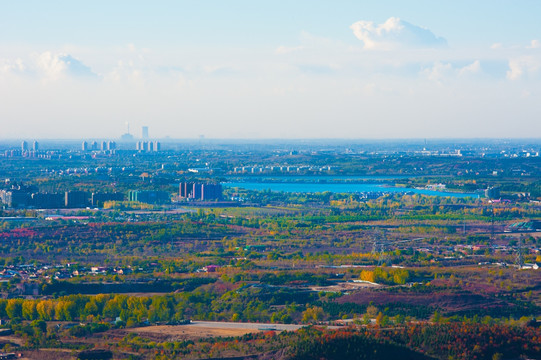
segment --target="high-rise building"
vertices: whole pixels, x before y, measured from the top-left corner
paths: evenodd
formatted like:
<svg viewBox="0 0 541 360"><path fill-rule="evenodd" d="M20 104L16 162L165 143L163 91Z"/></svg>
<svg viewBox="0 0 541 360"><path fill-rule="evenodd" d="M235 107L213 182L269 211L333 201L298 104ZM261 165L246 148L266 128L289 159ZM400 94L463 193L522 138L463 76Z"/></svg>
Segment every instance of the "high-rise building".
<svg viewBox="0 0 541 360"><path fill-rule="evenodd" d="M1 201L9 207L26 207L31 201L31 193L25 190L15 189L9 190L0 190L0 195Z"/></svg>
<svg viewBox="0 0 541 360"><path fill-rule="evenodd" d="M125 134L121 135L120 140L124 142L128 142L133 140L134 138L134 137L130 132L130 127L128 122L126 122L127 130L127 131Z"/></svg>
<svg viewBox="0 0 541 360"><path fill-rule="evenodd" d="M161 145L158 141L153 141L155 142L149 141L139 141L137 142L136 143L136 150L142 152L156 152L160 151Z"/></svg>
<svg viewBox="0 0 541 360"><path fill-rule="evenodd" d="M220 184L198 183L184 182L179 184L179 196L183 198L197 200L207 201L222 200L222 188Z"/></svg>
<svg viewBox="0 0 541 360"><path fill-rule="evenodd" d="M207 201L210 200L221 200L222 196L222 188L220 184L202 184L201 189L201 200Z"/></svg>
<svg viewBox="0 0 541 360"><path fill-rule="evenodd" d="M60 193L33 193L32 196L32 200L33 206L37 208L44 209L60 208L65 206L65 195Z"/></svg>
<svg viewBox="0 0 541 360"><path fill-rule="evenodd" d="M193 187L193 183L187 182L181 182L179 186L179 196L183 198L189 198L191 193L192 193Z"/></svg>
<svg viewBox="0 0 541 360"><path fill-rule="evenodd" d="M142 139L147 139L149 138L148 127L149 126L142 126Z"/></svg>
<svg viewBox="0 0 541 360"><path fill-rule="evenodd" d="M94 140L91 144L91 150L98 150L98 143L95 141Z"/></svg>
<svg viewBox="0 0 541 360"><path fill-rule="evenodd" d="M88 149L88 144L85 140L84 142L83 140L81 148L83 152L84 151L87 151Z"/></svg>
<svg viewBox="0 0 541 360"><path fill-rule="evenodd" d="M200 183L194 183L193 186L193 188L191 196L192 199L201 200L202 188L202 184Z"/></svg>
<svg viewBox="0 0 541 360"><path fill-rule="evenodd" d="M107 150L107 143L106 141L102 141L101 144L101 150L103 151Z"/></svg>
<svg viewBox="0 0 541 360"><path fill-rule="evenodd" d="M162 191L147 191L131 190L128 194L129 201L133 201L152 204L162 204L170 202L170 196L168 192Z"/></svg>
<svg viewBox="0 0 541 360"><path fill-rule="evenodd" d="M65 207L70 208L83 208L87 206L88 206L88 199L89 197L87 193L82 191L67 191L69 192L65 192Z"/></svg>
<svg viewBox="0 0 541 360"><path fill-rule="evenodd" d="M112 141L108 141L107 144L107 150L112 150L116 149L116 142Z"/></svg>
<svg viewBox="0 0 541 360"><path fill-rule="evenodd" d="M33 141L33 145L32 147L35 152L39 150L39 145L38 141Z"/></svg>
<svg viewBox="0 0 541 360"><path fill-rule="evenodd" d="M23 153L28 151L28 143L26 141L22 141L21 146L21 150Z"/></svg>

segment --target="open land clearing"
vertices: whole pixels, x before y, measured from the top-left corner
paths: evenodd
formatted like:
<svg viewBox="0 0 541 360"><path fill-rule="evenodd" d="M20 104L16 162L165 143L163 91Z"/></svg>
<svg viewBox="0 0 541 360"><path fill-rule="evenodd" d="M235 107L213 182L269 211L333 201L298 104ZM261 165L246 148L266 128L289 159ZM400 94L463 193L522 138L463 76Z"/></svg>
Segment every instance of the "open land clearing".
<svg viewBox="0 0 541 360"><path fill-rule="evenodd" d="M309 287L310 290L318 292L320 291L333 292L346 292L353 291L366 288L378 288L382 286L382 285L365 281L357 281L355 282L338 282L335 284L328 286L313 286Z"/></svg>
<svg viewBox="0 0 541 360"><path fill-rule="evenodd" d="M195 321L190 324L184 325L162 325L125 329L126 332L131 332L151 337L181 340L206 338L211 337L222 337L241 336L250 333L254 333L272 330L277 331L294 331L304 326L300 325L276 324L248 323L219 322Z"/></svg>

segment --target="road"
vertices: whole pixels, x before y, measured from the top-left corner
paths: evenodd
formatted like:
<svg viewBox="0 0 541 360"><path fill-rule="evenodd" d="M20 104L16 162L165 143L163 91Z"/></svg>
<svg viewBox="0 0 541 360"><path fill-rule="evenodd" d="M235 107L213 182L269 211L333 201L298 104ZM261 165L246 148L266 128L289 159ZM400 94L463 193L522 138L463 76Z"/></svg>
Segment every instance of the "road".
<svg viewBox="0 0 541 360"><path fill-rule="evenodd" d="M271 329L279 331L295 331L307 325L282 324L260 323L248 323L226 322L195 321L192 321L191 323L185 326L204 327L208 328L229 329L255 329L253 330Z"/></svg>

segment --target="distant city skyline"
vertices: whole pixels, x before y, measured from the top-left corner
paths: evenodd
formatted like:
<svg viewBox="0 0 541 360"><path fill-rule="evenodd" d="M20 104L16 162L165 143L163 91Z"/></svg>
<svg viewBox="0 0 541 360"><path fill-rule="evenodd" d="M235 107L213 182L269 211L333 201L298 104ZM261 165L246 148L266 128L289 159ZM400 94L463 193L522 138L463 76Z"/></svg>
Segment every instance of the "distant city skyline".
<svg viewBox="0 0 541 360"><path fill-rule="evenodd" d="M212 139L304 139L499 138L541 138L541 25L538 20L541 2L531 0L512 3L505 1L335 1L300 0L294 2L208 1L202 2L174 1L142 2L138 1L48 2L36 1L4 2L0 36L0 127L0 139L119 139L129 123L135 139L142 138L145 126L149 138L197 139L201 136Z"/></svg>

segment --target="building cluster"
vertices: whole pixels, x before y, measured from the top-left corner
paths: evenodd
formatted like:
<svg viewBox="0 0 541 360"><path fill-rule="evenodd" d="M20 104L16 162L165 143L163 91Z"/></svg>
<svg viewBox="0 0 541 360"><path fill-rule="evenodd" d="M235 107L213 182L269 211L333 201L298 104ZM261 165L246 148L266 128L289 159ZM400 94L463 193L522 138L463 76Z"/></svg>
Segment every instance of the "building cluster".
<svg viewBox="0 0 541 360"><path fill-rule="evenodd" d="M119 192L107 193L90 193L82 191L67 191L63 193L58 193L38 192L35 187L27 187L14 185L10 189L4 190L0 190L0 199L1 203L8 207L17 208L30 208L45 209L68 208L83 208L91 206L96 207L102 206L105 201L120 201L124 200L124 194Z"/></svg>
<svg viewBox="0 0 541 360"><path fill-rule="evenodd" d="M524 221L520 222L512 223L504 228L504 232L508 233L512 233L535 232L541 232L541 221Z"/></svg>
<svg viewBox="0 0 541 360"><path fill-rule="evenodd" d="M182 182L179 186L179 194L180 198L189 200L212 201L220 201L222 198L222 186L219 184L204 183L188 182Z"/></svg>
<svg viewBox="0 0 541 360"><path fill-rule="evenodd" d="M51 209L66 208L104 207L105 202L114 201L122 201L126 200L125 194L120 192L101 192L69 191L61 193L39 192L36 187L13 184L9 189L4 189L0 190L0 203L6 207L13 208ZM218 201L222 200L222 187L220 184L185 182L180 184L179 188L181 197L191 201ZM132 202L137 202L149 204L167 204L171 203L171 195L168 191L146 190L130 190L127 199Z"/></svg>
<svg viewBox="0 0 541 360"><path fill-rule="evenodd" d="M49 265L21 264L11 265L0 267L0 281L8 281L14 278L18 278L23 281L18 284L16 288L11 290L14 295L39 295L40 288L38 280L54 279L56 280L67 279L80 276L91 275L127 275L135 272L142 273L151 273L158 264L146 264L133 268L129 265L124 267L114 266L79 266L73 267L73 264L67 264Z"/></svg>
<svg viewBox="0 0 541 360"><path fill-rule="evenodd" d="M22 141L21 146L21 151L24 153L29 151L32 150L32 151L37 152L39 149L39 144L37 141L33 141L31 150L29 146L29 145L27 141Z"/></svg>
<svg viewBox="0 0 541 360"><path fill-rule="evenodd" d="M136 150L142 152L157 152L161 150L161 145L159 141L138 141L136 144Z"/></svg>
<svg viewBox="0 0 541 360"><path fill-rule="evenodd" d="M21 149L10 149L4 151L4 157L17 157L40 158L48 158L50 154L39 151L39 143L33 140L31 148L27 141L21 141Z"/></svg>
<svg viewBox="0 0 541 360"><path fill-rule="evenodd" d="M49 151L45 152L39 151L34 151L30 150L30 151L23 152L20 150L9 149L11 150L5 150L0 156L2 156L2 155L6 158L22 157L24 158L45 159L49 159L58 158L58 154Z"/></svg>
<svg viewBox="0 0 541 360"><path fill-rule="evenodd" d="M103 141L99 142L95 141L91 142L83 141L81 147L82 152L89 151L111 151L117 149L117 145L115 141ZM140 152L157 152L161 150L161 143L158 141L136 141L136 150Z"/></svg>
<svg viewBox="0 0 541 360"><path fill-rule="evenodd" d="M358 196L359 200L370 200L377 199L381 197L385 196L389 194L389 192L381 191L369 191L365 192L359 192L355 194Z"/></svg>
<svg viewBox="0 0 541 360"><path fill-rule="evenodd" d="M535 157L539 157L539 151L531 150L515 150L511 151L501 150L497 148L493 149L464 149L428 150L424 147L423 150L415 151L411 152L415 155L441 157L470 157L477 156L489 158L514 158Z"/></svg>
<svg viewBox="0 0 541 360"><path fill-rule="evenodd" d="M443 150L428 150L424 147L423 150L413 152L417 155L426 156L431 156L452 157L460 157L464 156L461 150L456 149L447 151Z"/></svg>
<svg viewBox="0 0 541 360"><path fill-rule="evenodd" d="M170 202L170 193L163 191L149 191L133 190L129 192L128 197L130 201L134 202L138 202L150 204L166 204Z"/></svg>
<svg viewBox="0 0 541 360"><path fill-rule="evenodd" d="M114 141L102 141L99 143L96 141L89 143L87 141L83 141L81 146L81 150L84 151L111 151L116 149L116 142Z"/></svg>
<svg viewBox="0 0 541 360"><path fill-rule="evenodd" d="M237 167L233 168L233 172L236 173L293 173L310 171L311 172L326 172L337 169L336 167L326 166L311 166L305 165L307 166L249 166Z"/></svg>
<svg viewBox="0 0 541 360"><path fill-rule="evenodd" d="M437 191L445 191L446 189L446 185L441 183L437 183L439 184L427 184L425 187L426 190Z"/></svg>

